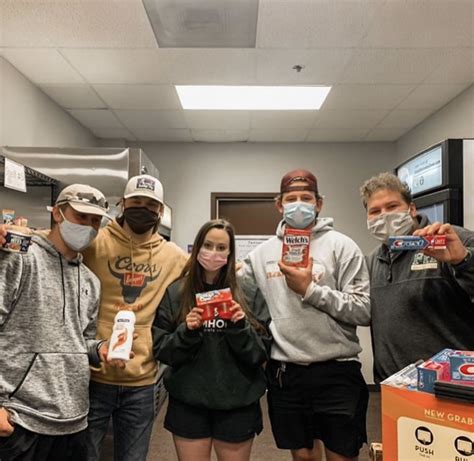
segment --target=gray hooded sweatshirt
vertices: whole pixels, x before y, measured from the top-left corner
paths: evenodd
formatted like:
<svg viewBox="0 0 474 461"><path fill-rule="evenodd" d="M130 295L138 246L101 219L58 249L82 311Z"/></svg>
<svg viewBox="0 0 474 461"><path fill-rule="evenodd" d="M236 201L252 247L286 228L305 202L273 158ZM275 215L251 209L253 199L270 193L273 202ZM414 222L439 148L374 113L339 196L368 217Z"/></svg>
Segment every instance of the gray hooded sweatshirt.
<svg viewBox="0 0 474 461"><path fill-rule="evenodd" d="M289 289L278 265L282 252L282 238L285 225L283 221L278 226L277 235L259 246L248 255L239 273L244 287L247 292L258 286L267 302L272 321L270 327L274 342L271 351L271 358L279 361L305 364L330 360L345 360L356 359L361 350L356 332L357 325L367 326L370 322L369 277L363 254L357 245L348 237L334 230L332 218L319 218L312 230L310 245L310 255L313 259L313 280L303 297Z"/></svg>
<svg viewBox="0 0 474 461"><path fill-rule="evenodd" d="M100 294L100 284L95 275L78 259L72 262L63 258L47 238L35 235L28 252L23 255L0 251L0 404L12 413L14 422L36 433L52 435L63 435L77 432L87 427L87 415L89 407L88 390L90 373L89 368L89 357L92 364L99 364L95 336L95 326Z"/></svg>

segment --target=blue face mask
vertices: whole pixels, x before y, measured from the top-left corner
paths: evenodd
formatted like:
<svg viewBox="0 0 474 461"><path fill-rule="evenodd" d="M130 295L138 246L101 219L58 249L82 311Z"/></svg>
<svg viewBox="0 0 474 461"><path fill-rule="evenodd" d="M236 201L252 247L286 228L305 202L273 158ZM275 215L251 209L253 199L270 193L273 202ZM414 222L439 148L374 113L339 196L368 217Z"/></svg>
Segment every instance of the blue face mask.
<svg viewBox="0 0 474 461"><path fill-rule="evenodd" d="M292 228L300 229L304 229L311 225L315 220L317 216L315 208L315 204L307 203L298 201L296 202L288 203L283 205L283 217L288 226Z"/></svg>

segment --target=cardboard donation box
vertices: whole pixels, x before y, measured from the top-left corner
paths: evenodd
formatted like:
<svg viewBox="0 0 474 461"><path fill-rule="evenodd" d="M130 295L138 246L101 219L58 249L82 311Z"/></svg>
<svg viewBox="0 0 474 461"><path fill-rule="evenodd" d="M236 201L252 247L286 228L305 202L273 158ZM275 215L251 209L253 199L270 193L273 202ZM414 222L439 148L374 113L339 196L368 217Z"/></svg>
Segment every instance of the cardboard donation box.
<svg viewBox="0 0 474 461"><path fill-rule="evenodd" d="M387 382L390 378L381 385L382 401L382 431L383 457L384 461L474 461L474 405L470 404L437 398L432 394L411 389L407 380L407 387L393 385Z"/></svg>

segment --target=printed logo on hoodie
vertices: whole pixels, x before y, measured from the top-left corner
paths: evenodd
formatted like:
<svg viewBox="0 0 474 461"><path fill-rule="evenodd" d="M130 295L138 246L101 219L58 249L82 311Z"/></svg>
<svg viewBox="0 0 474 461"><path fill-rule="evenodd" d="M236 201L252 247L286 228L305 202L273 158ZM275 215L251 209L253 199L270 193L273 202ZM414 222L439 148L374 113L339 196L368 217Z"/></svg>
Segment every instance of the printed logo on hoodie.
<svg viewBox="0 0 474 461"><path fill-rule="evenodd" d="M112 276L120 280L120 284L122 288L122 294L124 301L128 304L133 304L141 294L143 290L149 282L156 280L162 270L155 270L155 264L151 267L147 264L133 264L130 257L122 257L118 256L115 260L113 269L109 260L108 263L108 267ZM129 270L123 273L123 269L127 269Z"/></svg>
<svg viewBox="0 0 474 461"><path fill-rule="evenodd" d="M277 261L267 261L266 264L266 279L270 279L284 277L283 273L280 270ZM317 283L323 278L326 273L326 269L323 263L317 260L313 260L312 273L312 278L315 283Z"/></svg>

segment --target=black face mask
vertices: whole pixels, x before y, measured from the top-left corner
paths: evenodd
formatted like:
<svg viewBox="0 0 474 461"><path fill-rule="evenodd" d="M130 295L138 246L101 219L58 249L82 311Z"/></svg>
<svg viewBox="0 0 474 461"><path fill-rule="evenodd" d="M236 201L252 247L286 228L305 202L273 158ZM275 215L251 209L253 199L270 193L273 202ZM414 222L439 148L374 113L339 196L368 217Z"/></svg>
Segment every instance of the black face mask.
<svg viewBox="0 0 474 461"><path fill-rule="evenodd" d="M131 207L124 209L123 214L124 218L131 229L135 234L143 234L153 228L157 229L159 222L159 215L156 213L146 208L142 207Z"/></svg>

